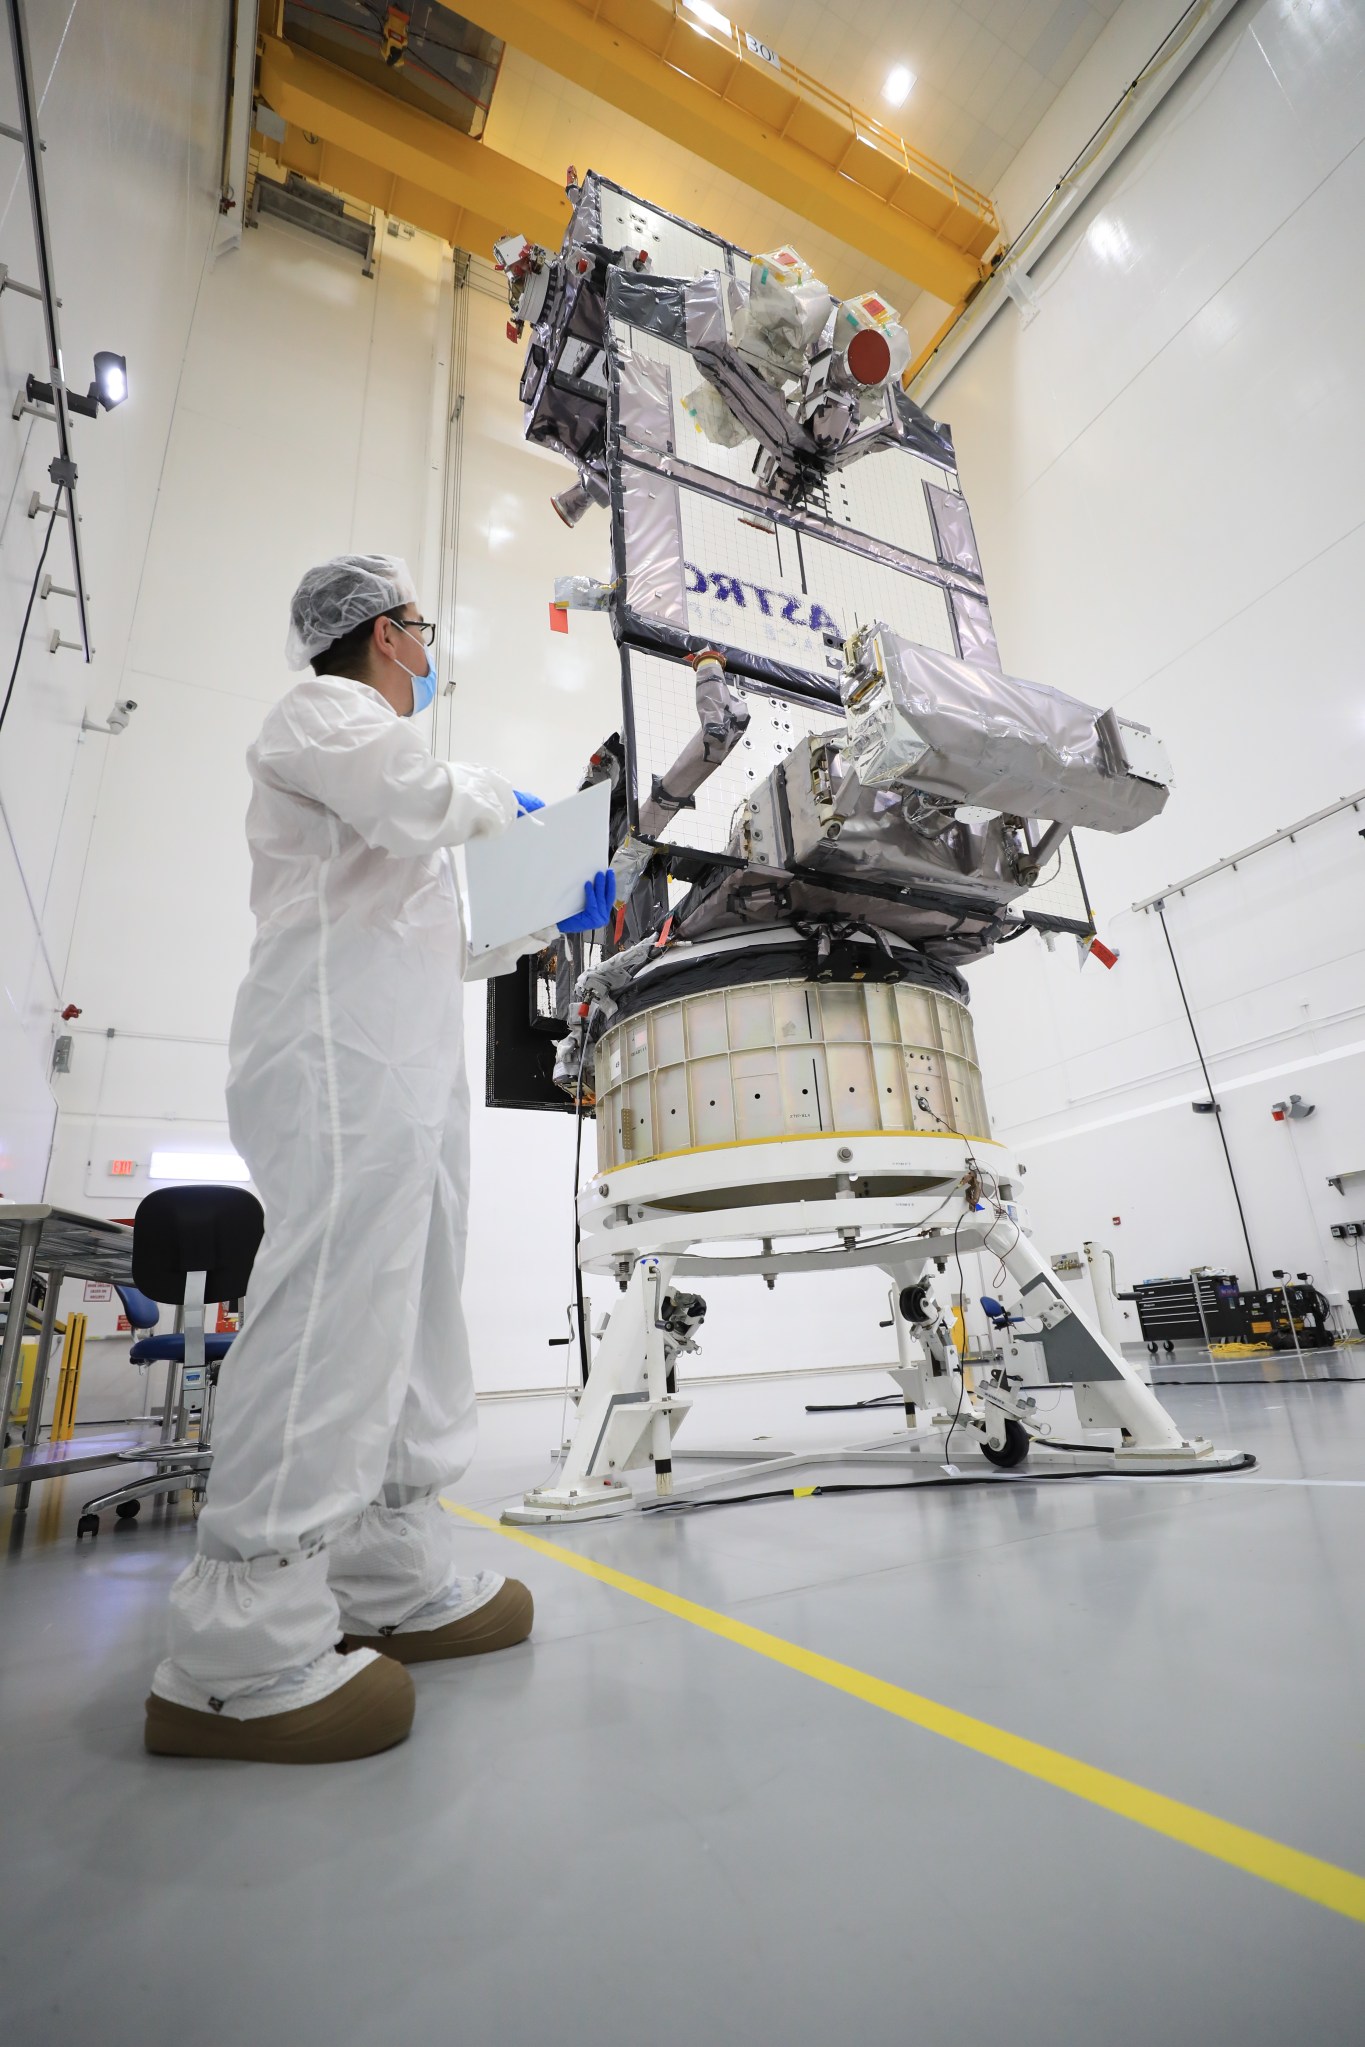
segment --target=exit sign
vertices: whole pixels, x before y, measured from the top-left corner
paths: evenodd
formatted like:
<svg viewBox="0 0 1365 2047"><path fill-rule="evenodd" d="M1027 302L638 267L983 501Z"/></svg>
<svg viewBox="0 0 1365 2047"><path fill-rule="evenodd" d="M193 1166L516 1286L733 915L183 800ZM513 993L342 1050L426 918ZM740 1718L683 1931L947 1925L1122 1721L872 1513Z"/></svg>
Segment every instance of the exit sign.
<svg viewBox="0 0 1365 2047"><path fill-rule="evenodd" d="M112 1177L128 1177L133 1175L136 1169L136 1161L131 1159L114 1159L109 1162L109 1172Z"/></svg>

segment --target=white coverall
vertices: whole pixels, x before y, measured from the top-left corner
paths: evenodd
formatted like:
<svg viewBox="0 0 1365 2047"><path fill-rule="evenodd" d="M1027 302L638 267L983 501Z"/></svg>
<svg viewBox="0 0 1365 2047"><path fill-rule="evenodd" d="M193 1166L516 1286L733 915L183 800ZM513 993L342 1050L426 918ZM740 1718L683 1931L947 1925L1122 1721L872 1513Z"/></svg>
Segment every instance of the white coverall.
<svg viewBox="0 0 1365 2047"><path fill-rule="evenodd" d="M214 1422L214 1457L195 1558L173 1587L170 1650L153 1683L163 1697L244 1717L305 1706L346 1680L358 1665L332 1653L342 1633L439 1627L487 1602L504 1582L494 1573L457 1576L457 1527L436 1499L467 1467L477 1435L473 1382L460 1298L468 1205L469 1109L463 1046L464 929L449 847L508 825L519 808L511 786L488 770L433 760L414 730L375 690L348 678L308 676L273 708L247 758L253 786L247 821L256 935L232 1022L227 1093L230 1133L265 1204L265 1233L251 1278L245 1323L223 1365ZM481 974L503 972L544 934L477 963Z"/></svg>

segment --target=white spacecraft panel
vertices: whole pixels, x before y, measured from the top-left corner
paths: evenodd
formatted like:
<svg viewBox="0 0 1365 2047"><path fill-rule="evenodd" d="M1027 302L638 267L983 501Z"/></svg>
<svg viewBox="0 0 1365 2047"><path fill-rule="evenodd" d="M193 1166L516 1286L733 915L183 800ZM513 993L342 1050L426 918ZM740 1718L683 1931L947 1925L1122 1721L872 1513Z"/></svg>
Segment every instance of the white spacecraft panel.
<svg viewBox="0 0 1365 2047"><path fill-rule="evenodd" d="M926 481L942 487L950 473L903 448L879 449L829 475L828 498L831 519L838 525L878 538L931 562L937 559L936 541L923 485Z"/></svg>
<svg viewBox="0 0 1365 2047"><path fill-rule="evenodd" d="M707 271L728 268L727 245L601 181L599 185L601 241L607 248L637 248L649 252L651 272L659 276L692 279Z"/></svg>
<svg viewBox="0 0 1365 2047"><path fill-rule="evenodd" d="M955 487L954 473L905 449L885 447L831 473L828 482L828 516L831 524L887 542L930 563L938 560L938 548L924 486ZM707 474L757 491L755 467L762 451L752 436L729 448L710 441L682 401L704 380L689 353L656 334L618 319L611 322L616 348L663 371L668 393L668 437L677 459ZM823 517L817 503L807 508L811 520Z"/></svg>
<svg viewBox="0 0 1365 2047"><path fill-rule="evenodd" d="M764 517L744 507L679 484L676 488L684 567L685 630L723 645L831 680L839 673L838 655L825 640L827 632L842 639L860 624L881 620L907 637L946 653L956 653L947 595L942 586ZM637 580L631 574L631 602L637 609Z"/></svg>
<svg viewBox="0 0 1365 2047"><path fill-rule="evenodd" d="M752 719L740 745L696 793L695 808L678 812L659 836L671 844L707 853L723 852L728 844L733 816L740 802L781 763L804 736L842 724L838 715L749 688L744 697ZM628 657L637 790L642 797L648 793L654 775L663 777L696 731L695 678L687 665L631 649Z"/></svg>
<svg viewBox="0 0 1365 2047"><path fill-rule="evenodd" d="M819 593L822 607L833 612L842 634L850 634L859 626L881 620L906 637L943 653L956 654L947 592L940 586L878 560L803 534L800 547L809 590Z"/></svg>

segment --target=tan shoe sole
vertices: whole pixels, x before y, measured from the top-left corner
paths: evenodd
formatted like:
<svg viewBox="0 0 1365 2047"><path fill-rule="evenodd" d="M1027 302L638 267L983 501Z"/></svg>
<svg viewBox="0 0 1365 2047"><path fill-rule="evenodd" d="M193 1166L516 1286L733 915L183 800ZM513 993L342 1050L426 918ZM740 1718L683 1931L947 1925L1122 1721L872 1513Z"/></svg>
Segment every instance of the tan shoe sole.
<svg viewBox="0 0 1365 2047"><path fill-rule="evenodd" d="M145 1747L150 1753L198 1758L303 1764L336 1762L357 1759L386 1750L406 1739L414 1717L415 1691L411 1678L395 1662L381 1656L324 1698L304 1707L247 1720L185 1707L152 1694L146 1701Z"/></svg>
<svg viewBox="0 0 1365 2047"><path fill-rule="evenodd" d="M531 1632L534 1614L533 1598L528 1588L519 1581L507 1579L494 1598L473 1613L437 1629L374 1636L346 1635L346 1649L371 1648L402 1664L483 1654L509 1647L525 1640Z"/></svg>

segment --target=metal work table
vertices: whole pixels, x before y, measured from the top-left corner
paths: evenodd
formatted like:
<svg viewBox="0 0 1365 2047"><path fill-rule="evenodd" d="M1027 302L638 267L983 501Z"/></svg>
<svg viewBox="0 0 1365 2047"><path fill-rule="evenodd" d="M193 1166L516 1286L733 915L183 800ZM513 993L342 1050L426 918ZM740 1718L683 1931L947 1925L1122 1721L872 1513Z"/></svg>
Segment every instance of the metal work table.
<svg viewBox="0 0 1365 2047"><path fill-rule="evenodd" d="M131 1283L132 1227L44 1203L22 1203L0 1199L0 1268L13 1270L15 1276L0 1354L0 1487L19 1486L16 1508L26 1508L32 1481L74 1470L89 1470L121 1461L121 1454L135 1445L135 1439L104 1437L97 1443L51 1445L39 1451L37 1442L60 1291L66 1278ZM22 1446L18 1460L10 1464L6 1449L10 1413L19 1376L28 1297L36 1273L46 1275L47 1288Z"/></svg>

